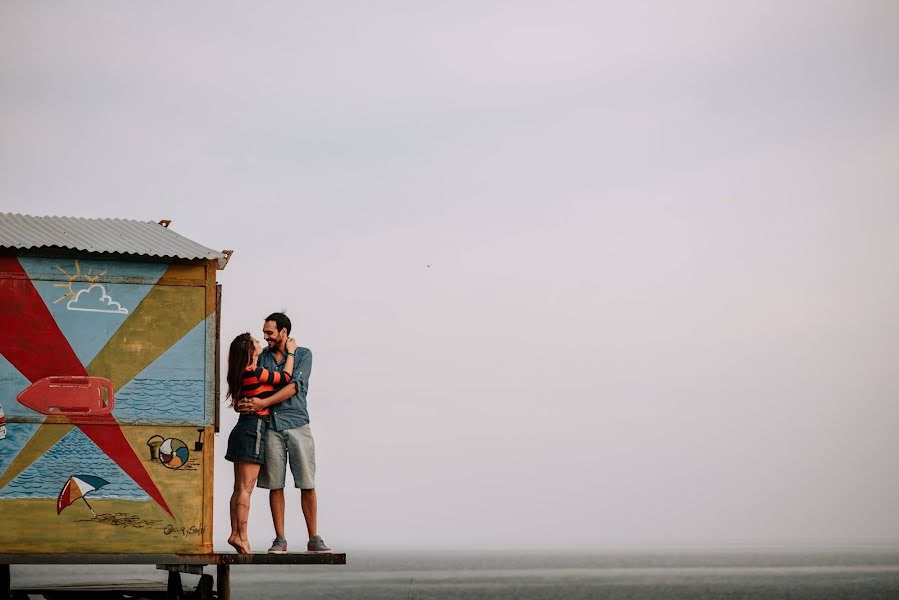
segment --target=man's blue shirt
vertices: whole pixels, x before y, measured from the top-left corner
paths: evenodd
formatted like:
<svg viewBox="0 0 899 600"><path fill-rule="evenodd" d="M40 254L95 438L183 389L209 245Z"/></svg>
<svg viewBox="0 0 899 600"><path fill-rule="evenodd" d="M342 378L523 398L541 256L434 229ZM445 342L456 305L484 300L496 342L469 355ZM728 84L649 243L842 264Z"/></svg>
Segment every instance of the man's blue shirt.
<svg viewBox="0 0 899 600"><path fill-rule="evenodd" d="M307 348L297 347L292 377L296 385L296 393L282 402L271 406L269 427L277 431L282 431L297 428L310 423L307 407L307 393L312 364L312 352ZM269 348L264 348L257 361L258 366L274 371L282 372L287 357L285 353L280 362L276 362L274 355Z"/></svg>

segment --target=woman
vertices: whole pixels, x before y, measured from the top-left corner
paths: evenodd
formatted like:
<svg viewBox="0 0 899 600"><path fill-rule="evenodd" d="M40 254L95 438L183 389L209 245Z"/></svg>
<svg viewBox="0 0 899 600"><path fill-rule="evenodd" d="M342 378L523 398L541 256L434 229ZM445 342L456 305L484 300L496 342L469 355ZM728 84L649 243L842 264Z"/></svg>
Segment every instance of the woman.
<svg viewBox="0 0 899 600"><path fill-rule="evenodd" d="M226 458L234 463L235 482L230 504L231 533L227 541L241 554L252 554L247 534L247 523L250 505L250 497L257 480L260 468L264 461L265 438L269 409L264 409L254 413L241 413L237 424L229 435ZM262 349L260 343L247 332L234 338L229 350L227 375L229 407L242 398L266 398L291 381L295 352L298 345L292 337L287 342L287 356L282 373L257 367L257 359Z"/></svg>

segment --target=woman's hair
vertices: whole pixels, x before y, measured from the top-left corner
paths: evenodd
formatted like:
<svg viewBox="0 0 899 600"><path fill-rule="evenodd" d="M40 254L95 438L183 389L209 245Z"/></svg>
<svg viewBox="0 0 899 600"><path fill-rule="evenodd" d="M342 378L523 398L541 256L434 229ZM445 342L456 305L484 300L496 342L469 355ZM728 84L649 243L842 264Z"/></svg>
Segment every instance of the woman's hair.
<svg viewBox="0 0 899 600"><path fill-rule="evenodd" d="M250 333L246 332L237 336L232 342L229 349L227 378L228 390L226 395L226 399L230 399L229 406L233 406L234 402L239 398L242 390L242 385L243 373L250 362L250 358L253 347L252 339Z"/></svg>

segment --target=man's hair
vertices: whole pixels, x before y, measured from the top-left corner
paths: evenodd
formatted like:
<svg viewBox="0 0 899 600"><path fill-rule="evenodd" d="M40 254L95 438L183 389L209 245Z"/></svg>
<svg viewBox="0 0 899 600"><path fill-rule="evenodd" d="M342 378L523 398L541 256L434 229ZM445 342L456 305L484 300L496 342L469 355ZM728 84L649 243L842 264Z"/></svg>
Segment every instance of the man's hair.
<svg viewBox="0 0 899 600"><path fill-rule="evenodd" d="M264 321L275 321L278 332L279 331L286 328L288 336L291 331L291 322L287 315L281 312L276 312L269 315Z"/></svg>

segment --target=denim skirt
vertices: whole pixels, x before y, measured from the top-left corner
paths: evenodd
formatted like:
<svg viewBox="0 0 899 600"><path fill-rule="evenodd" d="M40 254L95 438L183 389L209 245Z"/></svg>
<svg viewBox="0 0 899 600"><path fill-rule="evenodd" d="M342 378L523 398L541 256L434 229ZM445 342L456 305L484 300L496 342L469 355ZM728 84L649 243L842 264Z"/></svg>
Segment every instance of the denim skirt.
<svg viewBox="0 0 899 600"><path fill-rule="evenodd" d="M233 462L244 461L261 464L265 464L265 437L268 426L267 418L254 414L242 414L229 436L225 459Z"/></svg>

